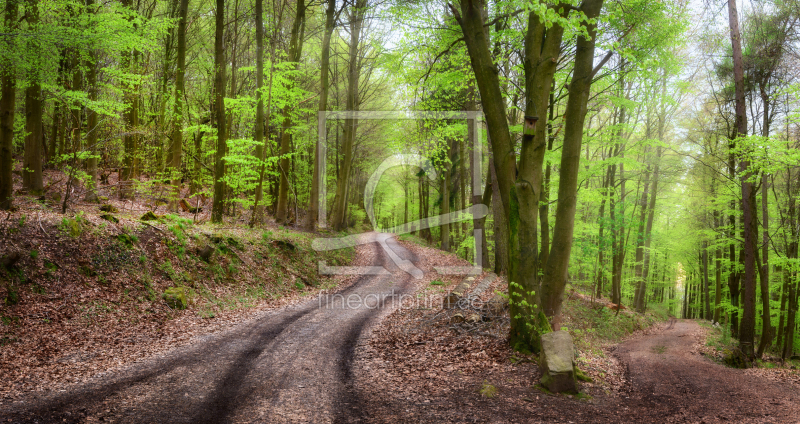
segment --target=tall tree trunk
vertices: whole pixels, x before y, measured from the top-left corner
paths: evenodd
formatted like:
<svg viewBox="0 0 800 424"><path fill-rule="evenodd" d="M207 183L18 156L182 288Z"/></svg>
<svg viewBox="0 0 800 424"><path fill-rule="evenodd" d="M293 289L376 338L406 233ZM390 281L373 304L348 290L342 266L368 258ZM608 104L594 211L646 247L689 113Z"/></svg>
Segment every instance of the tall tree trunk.
<svg viewBox="0 0 800 424"><path fill-rule="evenodd" d="M123 118L126 133L123 137L123 146L124 150L122 164L119 173L119 198L122 199L132 198L134 192L131 180L135 178L136 172L137 151L138 143L137 136L130 133L135 130L138 125L138 99L134 87L126 87L124 96L126 104L130 106L129 110L123 113ZM126 52L123 57L123 67L135 68L137 57L135 53ZM132 6L132 0L122 0L122 6L129 8Z"/></svg>
<svg viewBox="0 0 800 424"><path fill-rule="evenodd" d="M637 235L637 243L635 253L635 266L634 264L636 282L635 287L634 305L637 311L643 312L645 302L643 297L645 284L643 273L644 269L644 258L645 230L647 215L647 209L649 197L650 173L649 164L643 179L643 188L640 203L641 208ZM648 155L645 152L645 158Z"/></svg>
<svg viewBox="0 0 800 424"><path fill-rule="evenodd" d="M549 207L551 186L550 188L552 167L550 161L547 161L544 173L544 178L542 182L541 195L539 213L541 238L540 247L540 261L543 265L548 262L550 250L550 244ZM547 126L547 150L552 152L554 139L552 128L552 123L555 117L555 100L554 87L551 87L549 98L549 106Z"/></svg>
<svg viewBox="0 0 800 424"><path fill-rule="evenodd" d="M599 17L604 0L586 0L581 4L581 9L593 24L586 24L588 38L579 35L576 46L576 53L573 77L569 86L565 117L565 129L559 173L558 201L556 210L551 255L545 267L542 285L542 308L545 314L555 322L557 327L567 281L567 274L573 239L574 222L577 203L577 189L583 132L588 100L592 83L597 26L595 19Z"/></svg>
<svg viewBox="0 0 800 424"><path fill-rule="evenodd" d="M215 39L215 109L217 133L217 139L214 170L214 194L212 206L212 222L221 224L224 210L224 196L225 184L223 180L225 173L224 157L226 148L226 121L224 101L226 83L226 64L224 48L225 0L216 0Z"/></svg>
<svg viewBox="0 0 800 424"><path fill-rule="evenodd" d="M13 63L8 58L0 62L0 209L7 210L12 207L13 191L13 158L12 154L14 131L14 119L16 100L16 71ZM17 18L18 0L5 0L4 26L8 31L15 23ZM9 50L13 49L10 38L6 38L5 42Z"/></svg>
<svg viewBox="0 0 800 424"><path fill-rule="evenodd" d="M325 14L326 18L325 25L321 48L320 75L320 97L318 111L326 111L328 107L329 81L330 53L330 45L333 32L335 28L335 8L336 4L335 0L327 0ZM322 128L318 128L319 133L316 142L314 153L314 164L308 214L305 227L309 231L313 231L317 229L320 201L326 201L320 198L321 193L320 189L324 181L324 175L326 170L321 168L322 162L320 140L326 132L325 127L325 121L318 120Z"/></svg>
<svg viewBox="0 0 800 424"><path fill-rule="evenodd" d="M291 115L294 109L291 105L286 105L283 111L283 119L281 135L279 170L280 179L279 184L276 215L275 218L277 222L284 223L288 221L289 217L289 199L288 195L289 187L289 178L290 160L288 156L291 152L292 134L293 121ZM301 54L303 42L303 37L302 30L305 24L305 15L306 7L305 0L297 0L295 19L292 28L287 61L293 64L293 68L297 69Z"/></svg>
<svg viewBox="0 0 800 424"><path fill-rule="evenodd" d="M42 152L43 139L42 126L42 93L38 68L30 74L28 85L25 92L25 111L27 136L25 142L25 150L23 168L23 187L35 194L40 193L43 188L42 161L43 157ZM27 0L26 17L28 23L32 30L38 30L39 20L38 0ZM38 48L36 40L29 48L29 53L36 55ZM96 161L93 173L89 172L92 176L96 174ZM90 90L90 99L92 95Z"/></svg>
<svg viewBox="0 0 800 424"><path fill-rule="evenodd" d="M490 169L487 168L486 179L484 189L482 196L473 190L477 187L481 187L480 174L481 169L474 169L474 154L481 154L470 148L470 174L473 178L472 185L472 206L482 204L487 206L491 204L491 200L492 186ZM473 218L474 244L476 247L475 255L480 255L480 260L476 257L476 265L484 269L490 269L490 264L485 226L486 220L486 216L479 218ZM476 125L470 122L468 125L468 137L469 147L474 146L475 136L476 138L475 129ZM471 111L475 109L474 99L471 94L470 103L467 109ZM480 246L480 252L476 249ZM477 177L478 181L473 180Z"/></svg>
<svg viewBox="0 0 800 424"><path fill-rule="evenodd" d="M776 332L777 336L775 346L778 351L782 349L783 336L785 319L786 304L789 281L788 277L790 272L780 266L776 266L776 272L780 274L782 280L780 300L779 319L777 330Z"/></svg>
<svg viewBox="0 0 800 424"><path fill-rule="evenodd" d="M257 100L256 115L254 133L254 141L256 142L255 157L259 162L264 161L266 150L266 145L264 141L264 103L263 94L264 80L263 76L264 72L264 34L263 11L263 0L255 0L256 47L256 92ZM264 207L261 204L263 196L263 181L265 165L260 164L259 180L255 192L253 209L253 213L251 217L250 226L254 226L256 221L261 221Z"/></svg>
<svg viewBox="0 0 800 424"><path fill-rule="evenodd" d="M703 279L703 291L705 308L704 313L704 319L711 320L713 316L711 312L710 299L710 287L709 274L708 269L709 265L708 242L704 240L703 244L702 253Z"/></svg>
<svg viewBox="0 0 800 424"><path fill-rule="evenodd" d="M332 225L335 230L340 231L346 227L346 217L348 193L352 170L353 148L358 124L357 119L347 118L344 122L343 160L337 184L336 198L332 218ZM367 0L356 0L350 11L350 36L348 74L348 83L346 105L346 111L357 111L360 103L359 96L359 70L358 47L361 40L361 33L367 5Z"/></svg>
<svg viewBox="0 0 800 424"><path fill-rule="evenodd" d="M447 144L445 154L449 160L442 164L443 168L441 182L441 188L440 192L442 197L440 205L442 215L448 215L450 212L451 191L450 193L452 175L454 154L455 154L453 144L455 144L455 140L447 140ZM451 251L450 240L450 223L444 223L440 228L440 249L444 251Z"/></svg>
<svg viewBox="0 0 800 424"><path fill-rule="evenodd" d="M744 267L743 286L744 290L743 313L739 335L739 348L751 361L755 356L754 344L755 330L755 297L756 259L755 196L753 185L749 180L752 174L748 157L744 154L740 161L741 186L743 217L744 247ZM747 121L745 99L744 72L741 41L736 4L736 0L728 0L729 23L733 54L735 92L736 132L734 139L738 137L747 135Z"/></svg>
<svg viewBox="0 0 800 424"><path fill-rule="evenodd" d="M599 214L598 249L598 267L596 279L596 297L601 298L605 279L605 269L606 263L604 254L607 246L605 239L604 232L606 224L605 213L606 204L609 198L609 188L612 178L612 166L609 166L603 179L602 196ZM612 154L613 147L609 150Z"/></svg>
<svg viewBox="0 0 800 424"><path fill-rule="evenodd" d="M794 333L796 324L796 316L798 308L798 291L797 274L796 270L786 269L787 275L785 278L788 280L788 299L786 324L784 328L784 344L781 353L782 361L793 354ZM797 228L797 223L796 206L795 197L791 194L797 194L794 190L794 181L790 170L787 175L789 197L788 220L789 221L790 237L787 249L787 259L795 261L798 257L798 238L800 232Z"/></svg>
<svg viewBox="0 0 800 424"><path fill-rule="evenodd" d="M98 114L96 110L87 109L87 124L86 149L90 155L86 162L86 172L88 176L86 183L86 193L84 199L87 202L96 203L99 199L97 191L99 182L98 165L99 150L98 141ZM97 59L96 53L93 50L89 55L88 59L85 63L86 71L86 83L89 101L96 101L98 92L97 81L97 67L96 63ZM96 13L94 6L94 0L88 0L87 5L91 13Z"/></svg>
<svg viewBox="0 0 800 424"><path fill-rule="evenodd" d="M652 184L649 204L647 207L648 211L647 220L644 237L645 241L644 248L644 264L641 292L641 296L644 300L647 292L647 282L649 275L650 266L649 264L651 253L652 230L654 221L655 210L658 191L658 184L660 168L660 161L662 153L662 147L658 146L656 150L655 162L652 179ZM664 119L660 120L659 139L663 139L663 135ZM646 300L644 301L640 312L644 312L646 308ZM663 295L663 286L661 289Z"/></svg>
<svg viewBox="0 0 800 424"><path fill-rule="evenodd" d="M171 209L177 212L181 188L181 169L183 138L183 123L185 88L185 82L186 32L188 8L188 0L180 0L178 15L177 42L177 65L175 82L174 103L174 114L172 124L171 159L170 168L175 199L171 203Z"/></svg>
<svg viewBox="0 0 800 424"><path fill-rule="evenodd" d="M491 184L491 200L493 219L494 248L494 257L495 261L494 268L494 272L498 274L508 274L508 239L507 235L508 229L505 213L501 202L499 186L496 177L496 172L494 160L490 160L489 166L490 180L487 184Z"/></svg>
<svg viewBox="0 0 800 424"><path fill-rule="evenodd" d="M717 238L717 246L715 250L715 303L713 320L716 324L720 322L721 311L722 289L722 249ZM718 234L721 234L720 228L722 224L719 211L715 209L713 212L714 218L714 225L718 230Z"/></svg>
<svg viewBox="0 0 800 424"><path fill-rule="evenodd" d="M769 266L768 261L769 237L768 193L768 180L766 175L762 175L761 182L762 225L763 229L762 236L762 258L759 273L762 307L762 331L756 355L760 359L766 348L772 343L773 331L771 324L770 294L769 285Z"/></svg>

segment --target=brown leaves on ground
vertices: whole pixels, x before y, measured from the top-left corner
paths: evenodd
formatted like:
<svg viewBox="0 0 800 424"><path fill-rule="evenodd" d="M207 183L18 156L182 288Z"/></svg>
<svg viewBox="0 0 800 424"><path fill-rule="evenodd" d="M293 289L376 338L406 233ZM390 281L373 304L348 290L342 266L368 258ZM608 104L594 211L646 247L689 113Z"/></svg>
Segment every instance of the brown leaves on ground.
<svg viewBox="0 0 800 424"><path fill-rule="evenodd" d="M513 352L507 342L508 320L497 320L499 328L481 328L482 331L470 331L469 327L452 324L448 317L453 314L438 307L416 308L411 304L395 311L371 331L371 335L357 352L353 367L356 371L355 386L362 403L361 409L373 422L531 422L531 417L548 408L552 401L595 402L591 400L570 400L571 395L548 395L535 388L539 378L536 357ZM624 368L611 353L614 342L592 343L578 353L578 365L594 379L594 383L582 383L583 391L594 397L620 394L625 384ZM425 268L425 278L417 286L416 298L443 297L461 281L464 277L443 277ZM413 251L428 264L451 260L455 257L443 252L406 243L406 247ZM480 298L485 302L497 291L507 291L506 280L499 277ZM566 313L573 310L570 305L585 300L576 298L567 301ZM494 396L485 396L487 384L497 389ZM430 285L433 280L445 281L445 285ZM456 259L454 265L464 266L469 264ZM484 276L476 276L473 288Z"/></svg>

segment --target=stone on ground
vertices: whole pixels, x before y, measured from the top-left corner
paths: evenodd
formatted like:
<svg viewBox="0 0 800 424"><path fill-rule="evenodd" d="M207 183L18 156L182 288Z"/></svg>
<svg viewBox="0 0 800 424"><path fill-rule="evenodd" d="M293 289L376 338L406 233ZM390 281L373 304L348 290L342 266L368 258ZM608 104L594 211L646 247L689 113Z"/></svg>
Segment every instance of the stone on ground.
<svg viewBox="0 0 800 424"><path fill-rule="evenodd" d="M164 292L163 296L170 308L175 309L181 310L186 309L188 305L187 298L186 294L183 287L168 287Z"/></svg>
<svg viewBox="0 0 800 424"><path fill-rule="evenodd" d="M544 334L541 338L541 351L539 361L539 366L541 374L541 384L551 392L555 393L566 392L577 392L577 385L574 370L574 350L572 337L565 331L557 331Z"/></svg>

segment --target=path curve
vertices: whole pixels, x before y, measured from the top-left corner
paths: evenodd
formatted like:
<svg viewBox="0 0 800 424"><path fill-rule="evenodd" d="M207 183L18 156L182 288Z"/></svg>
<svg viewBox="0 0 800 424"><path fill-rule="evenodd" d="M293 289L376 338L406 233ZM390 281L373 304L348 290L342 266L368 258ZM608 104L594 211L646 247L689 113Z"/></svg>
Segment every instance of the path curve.
<svg viewBox="0 0 800 424"><path fill-rule="evenodd" d="M626 366L629 381L628 398L621 403L620 416L640 422L679 422L796 423L800 422L800 394L796 388L748 374L743 370L729 368L712 361L693 350L700 330L698 322L673 319L665 329L658 333L631 340L618 346L615 353Z"/></svg>
<svg viewBox="0 0 800 424"><path fill-rule="evenodd" d="M328 423L358 421L361 414L351 382L350 362L362 333L391 311L398 296L413 291L412 277L397 268L379 243L371 243L375 258L374 266L384 266L391 274L362 276L352 285L336 294L315 298L296 307L285 308L263 318L247 322L218 335L208 336L201 342L134 366L122 372L73 389L62 394L20 400L0 410L2 421L31 423L94 422L136 423L145 422L174 423L232 423L245 422L282 423ZM386 244L400 258L416 263L419 259L392 238ZM347 299L369 299L347 305Z"/></svg>

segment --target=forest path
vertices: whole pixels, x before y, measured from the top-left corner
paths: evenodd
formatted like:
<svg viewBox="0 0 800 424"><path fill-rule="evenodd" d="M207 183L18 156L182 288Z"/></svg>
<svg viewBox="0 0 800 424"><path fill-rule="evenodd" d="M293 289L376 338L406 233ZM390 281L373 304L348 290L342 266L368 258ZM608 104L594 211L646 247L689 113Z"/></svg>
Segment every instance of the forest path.
<svg viewBox="0 0 800 424"><path fill-rule="evenodd" d="M619 418L625 421L650 422L694 422L715 423L719 422L758 423L770 422L781 423L800 423L800 393L787 384L773 381L715 363L700 354L693 348L700 330L699 324L693 321L673 319L663 331L620 344L615 353L627 367L629 382L628 399L623 399L618 406Z"/></svg>
<svg viewBox="0 0 800 424"><path fill-rule="evenodd" d="M375 242L366 248L367 255L375 258L371 265L384 267L392 273L360 276L354 284L339 292L342 296L323 296L312 299L296 307L284 308L263 318L247 322L218 335L208 336L200 342L134 366L121 373L104 377L64 393L20 400L0 413L0 421L35 423L65 422L166 423L286 422L325 423L358 420L360 415L351 387L350 359L362 333L391 311L397 296L414 290L411 275L399 270L386 252ZM400 258L417 263L419 259L390 237L385 243ZM348 306L345 299L357 300Z"/></svg>

